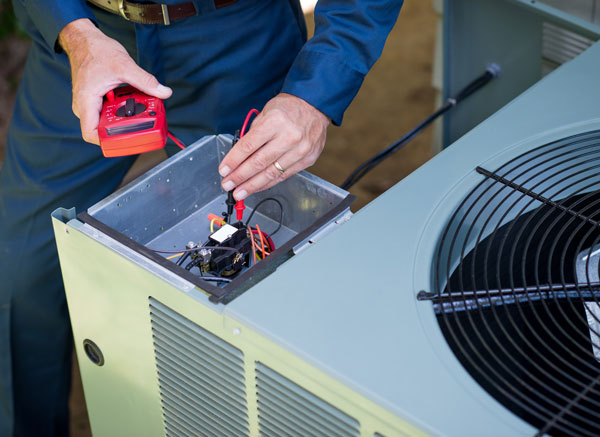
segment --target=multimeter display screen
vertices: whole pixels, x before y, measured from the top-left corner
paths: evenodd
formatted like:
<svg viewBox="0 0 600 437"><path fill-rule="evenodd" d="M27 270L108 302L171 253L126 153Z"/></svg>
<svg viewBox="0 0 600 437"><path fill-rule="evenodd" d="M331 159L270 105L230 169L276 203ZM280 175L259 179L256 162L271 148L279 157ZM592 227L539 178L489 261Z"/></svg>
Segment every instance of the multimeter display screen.
<svg viewBox="0 0 600 437"><path fill-rule="evenodd" d="M155 122L151 120L152 121L147 121L133 124L124 126L112 127L107 127L106 130L108 135L115 135L131 133L153 128Z"/></svg>

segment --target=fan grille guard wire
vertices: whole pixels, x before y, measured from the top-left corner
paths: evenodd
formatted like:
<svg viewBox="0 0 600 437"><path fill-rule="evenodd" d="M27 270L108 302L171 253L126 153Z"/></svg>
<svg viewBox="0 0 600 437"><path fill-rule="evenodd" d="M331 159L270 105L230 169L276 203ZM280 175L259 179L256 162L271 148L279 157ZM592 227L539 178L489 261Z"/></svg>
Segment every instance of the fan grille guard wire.
<svg viewBox="0 0 600 437"><path fill-rule="evenodd" d="M539 429L538 435L600 435L600 363L594 355L592 344L600 345L599 320L590 321L585 309L600 303L599 258L596 253L600 247L600 131L595 131L554 142L532 150L508 162L494 171L477 168L483 179L463 200L451 217L442 235L433 265L434 290L419 292L418 300L431 300L444 336L462 364L482 387L513 412Z"/></svg>

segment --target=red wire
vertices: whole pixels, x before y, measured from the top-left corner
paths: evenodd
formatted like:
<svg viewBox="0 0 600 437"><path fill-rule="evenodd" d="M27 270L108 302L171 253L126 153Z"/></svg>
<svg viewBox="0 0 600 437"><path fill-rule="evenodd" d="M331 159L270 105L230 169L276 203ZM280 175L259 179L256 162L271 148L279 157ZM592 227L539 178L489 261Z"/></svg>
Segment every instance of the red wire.
<svg viewBox="0 0 600 437"><path fill-rule="evenodd" d="M256 109L251 109L248 113L243 124L242 128L240 132L240 137L241 139L244 135L248 126L251 116L254 114L258 115L259 111ZM243 200L241 200L236 203L235 207L237 211L237 216L238 220L241 220L242 215L245 208ZM264 255L264 247L263 249L263 257Z"/></svg>
<svg viewBox="0 0 600 437"><path fill-rule="evenodd" d="M275 250L275 246L272 239L263 232L263 235L266 237L268 245L270 246L270 250L271 252Z"/></svg>
<svg viewBox="0 0 600 437"><path fill-rule="evenodd" d="M182 149L185 149L185 146L173 135L169 132L167 133L168 137L177 145Z"/></svg>
<svg viewBox="0 0 600 437"><path fill-rule="evenodd" d="M269 249L271 252L275 250L275 246L273 241L271 237L266 233L262 231L261 232L262 234L265 238L269 247ZM252 229L252 233L258 235L258 231L254 229Z"/></svg>
<svg viewBox="0 0 600 437"><path fill-rule="evenodd" d="M251 116L254 114L258 115L259 113L260 112L256 109L251 109L247 115L240 132L240 137L241 139L244 135L248 126Z"/></svg>

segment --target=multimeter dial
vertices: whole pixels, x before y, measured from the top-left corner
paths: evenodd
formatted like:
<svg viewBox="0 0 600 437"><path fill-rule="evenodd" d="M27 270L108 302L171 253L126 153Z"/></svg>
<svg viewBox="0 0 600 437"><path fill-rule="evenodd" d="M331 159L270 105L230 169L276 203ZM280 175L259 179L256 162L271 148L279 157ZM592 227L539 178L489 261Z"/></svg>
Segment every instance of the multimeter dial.
<svg viewBox="0 0 600 437"><path fill-rule="evenodd" d="M116 111L116 115L119 117L129 117L137 115L142 113L146 110L146 106L142 103L136 102L134 98L128 98L124 105L120 106Z"/></svg>

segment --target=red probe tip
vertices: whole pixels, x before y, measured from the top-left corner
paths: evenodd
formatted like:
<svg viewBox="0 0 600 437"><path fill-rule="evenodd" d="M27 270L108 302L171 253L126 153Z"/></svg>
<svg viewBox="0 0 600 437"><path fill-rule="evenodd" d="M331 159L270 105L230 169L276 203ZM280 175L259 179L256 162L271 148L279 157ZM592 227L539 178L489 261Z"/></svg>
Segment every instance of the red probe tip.
<svg viewBox="0 0 600 437"><path fill-rule="evenodd" d="M238 221L241 221L243 218L243 213L245 208L244 201L245 200L239 200L241 201L237 201L235 206L236 212L236 217Z"/></svg>

